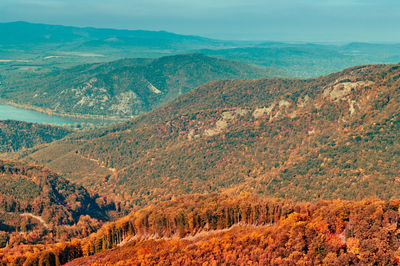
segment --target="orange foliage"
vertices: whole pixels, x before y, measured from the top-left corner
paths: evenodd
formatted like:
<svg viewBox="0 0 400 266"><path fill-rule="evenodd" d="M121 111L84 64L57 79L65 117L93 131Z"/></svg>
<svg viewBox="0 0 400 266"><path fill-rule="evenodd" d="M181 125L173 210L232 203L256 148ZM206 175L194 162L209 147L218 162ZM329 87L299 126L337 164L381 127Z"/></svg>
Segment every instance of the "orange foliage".
<svg viewBox="0 0 400 266"><path fill-rule="evenodd" d="M356 264L382 264L393 265L398 263L400 252L399 201L383 201L376 199L368 199L356 202L348 201L324 201L313 204L307 203L297 203L284 200L263 198L247 195L237 197L225 195L210 195L206 196L188 196L179 198L140 210L116 222L107 224L96 233L85 239L48 246L27 246L23 254L9 248L3 256L3 262L17 262L45 260L50 261L54 259L61 264L70 261L68 265L127 265L136 264L149 265L158 263L164 265L210 265L222 263L270 265L311 265L320 264L333 265Z"/></svg>

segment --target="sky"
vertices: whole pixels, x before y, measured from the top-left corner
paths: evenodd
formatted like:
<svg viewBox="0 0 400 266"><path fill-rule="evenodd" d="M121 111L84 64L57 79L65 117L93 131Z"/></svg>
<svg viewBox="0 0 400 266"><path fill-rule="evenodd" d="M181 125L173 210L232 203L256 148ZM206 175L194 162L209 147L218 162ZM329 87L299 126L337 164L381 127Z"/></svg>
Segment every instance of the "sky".
<svg viewBox="0 0 400 266"><path fill-rule="evenodd" d="M107 28L155 30L164 30L181 34L197 35L219 39L234 40L258 40L306 42L332 42L339 43L356 41L365 42L400 42L400 0L0 0L0 22L23 21L39 23L75 26L86 26Z"/></svg>

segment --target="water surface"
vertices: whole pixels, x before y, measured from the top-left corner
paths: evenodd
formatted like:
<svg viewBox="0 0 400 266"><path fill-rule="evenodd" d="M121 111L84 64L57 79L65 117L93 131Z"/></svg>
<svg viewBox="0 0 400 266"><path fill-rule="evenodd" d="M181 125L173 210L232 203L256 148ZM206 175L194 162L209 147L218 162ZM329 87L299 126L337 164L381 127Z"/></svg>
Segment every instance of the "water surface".
<svg viewBox="0 0 400 266"><path fill-rule="evenodd" d="M91 123L95 125L103 123L103 121L99 119L85 119L64 117L56 116L43 113L32 110L25 109L16 107L9 105L4 104L0 104L0 120L8 120L6 119L14 120L18 120L27 122L38 123L50 124L62 126L70 126L75 124L86 123Z"/></svg>

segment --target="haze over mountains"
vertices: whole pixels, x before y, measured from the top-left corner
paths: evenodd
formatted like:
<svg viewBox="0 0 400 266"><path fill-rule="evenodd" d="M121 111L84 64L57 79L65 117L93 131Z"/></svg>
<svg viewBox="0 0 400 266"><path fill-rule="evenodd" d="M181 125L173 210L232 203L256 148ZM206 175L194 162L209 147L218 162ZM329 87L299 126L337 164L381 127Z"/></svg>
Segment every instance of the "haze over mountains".
<svg viewBox="0 0 400 266"><path fill-rule="evenodd" d="M156 54L155 50L158 50L158 54L174 52L181 52L193 49L198 49L204 47L220 47L229 46L227 42L219 41L201 37L180 35L163 31L123 30L107 29L85 28L72 27L56 25L39 24L35 24L24 22L12 22L10 23L0 23L0 32L2 32L0 39L0 44L4 47L10 46L16 48L32 48L34 51L45 48L50 48L64 50L73 49L91 51L101 48L103 52L110 53L125 49L132 49L139 48L143 51L154 51L152 55Z"/></svg>
<svg viewBox="0 0 400 266"><path fill-rule="evenodd" d="M353 65L373 63L395 63L400 60L400 48L398 44L353 43L348 45L297 43L234 41L217 40L193 36L180 35L166 32L103 29L70 27L22 22L14 22L12 23L0 23L0 57L4 60L23 60L18 62L8 62L8 69L13 70L13 74L18 74L21 69L33 71L47 71L55 68L73 66L80 63L103 62L122 58L155 57L177 54L199 52L232 60L237 60L247 63L288 70L288 74L295 77L314 77L331 73Z"/></svg>
<svg viewBox="0 0 400 266"><path fill-rule="evenodd" d="M384 63L396 63L400 61L400 44L384 44L352 43L343 45L315 44L310 43L304 44L291 44L270 42L270 43L259 44L253 47L222 49L216 49L200 50L204 53L210 55L228 59L241 61L247 63L270 67L279 69L288 73L293 77L316 77L332 73L354 65Z"/></svg>

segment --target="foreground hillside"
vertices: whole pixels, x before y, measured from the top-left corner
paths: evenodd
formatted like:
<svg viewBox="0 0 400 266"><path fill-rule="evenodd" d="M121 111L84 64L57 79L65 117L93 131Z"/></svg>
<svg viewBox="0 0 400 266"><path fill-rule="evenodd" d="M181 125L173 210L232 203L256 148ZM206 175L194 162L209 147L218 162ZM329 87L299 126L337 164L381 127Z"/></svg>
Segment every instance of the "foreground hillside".
<svg viewBox="0 0 400 266"><path fill-rule="evenodd" d="M84 236L96 229L100 226L102 221L108 220L114 215L116 207L114 203L98 196L89 194L85 188L73 184L45 168L38 166L9 161L0 161L0 247L4 247L6 244L10 247L19 245L23 243L30 244L52 242L74 236Z"/></svg>
<svg viewBox="0 0 400 266"><path fill-rule="evenodd" d="M129 206L141 205L178 195L195 192L230 191L248 191L255 193L304 200L333 199L361 199L368 196L377 196L384 199L399 197L400 186L399 177L400 157L398 153L400 125L399 65L371 65L351 68L322 78L303 80L279 79L238 81L234 80L213 82L205 85L156 110L131 121L49 145L32 153L23 155L24 160L37 162L63 173L74 181L115 197L123 201Z"/></svg>
<svg viewBox="0 0 400 266"><path fill-rule="evenodd" d="M46 246L26 246L17 248L0 250L4 263L16 262L27 265L64 263L71 261L68 265L141 265L164 264L195 265L219 263L273 265L313 265L320 264L329 265L370 264L395 265L399 259L399 201L384 201L372 199L357 202L349 201L323 201L316 203L296 203L280 199L262 198L243 194L238 197L212 194L207 196L193 195L179 198L135 212L114 223L106 224L96 233L82 240L76 239L67 242Z"/></svg>
<svg viewBox="0 0 400 266"><path fill-rule="evenodd" d="M13 102L51 113L83 116L92 115L129 117L143 113L153 109L163 103L171 100L200 85L213 80L237 78L254 78L267 77L273 75L264 68L251 66L241 63L214 58L199 54L189 54L164 57L157 59L128 59L105 63L83 65L68 69L55 71L40 75L28 75L25 79L11 80L5 82L0 95L4 100Z"/></svg>
<svg viewBox="0 0 400 266"><path fill-rule="evenodd" d="M0 153L16 151L22 149L31 148L34 146L39 145L45 143L49 143L53 141L58 140L66 136L72 132L71 130L61 127L39 124L20 121L8 120L0 121Z"/></svg>

